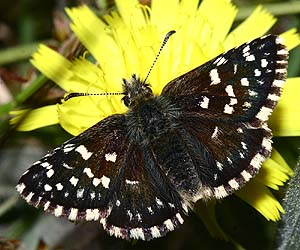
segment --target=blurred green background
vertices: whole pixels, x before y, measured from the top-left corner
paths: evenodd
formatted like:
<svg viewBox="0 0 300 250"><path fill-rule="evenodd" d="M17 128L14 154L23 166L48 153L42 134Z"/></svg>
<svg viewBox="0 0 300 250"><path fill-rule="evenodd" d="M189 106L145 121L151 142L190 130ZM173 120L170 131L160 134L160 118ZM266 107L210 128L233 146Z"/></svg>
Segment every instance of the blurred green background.
<svg viewBox="0 0 300 250"><path fill-rule="evenodd" d="M35 161L44 155L47 151L57 146L71 137L59 125L51 126L29 132L17 132L14 127L9 127L9 111L18 107L34 108L59 102L64 94L62 90L37 72L28 61L40 42L46 43L50 46L57 49L68 58L72 58L83 51L83 47L78 43L68 27L68 20L64 12L66 6L74 6L85 3L92 7L101 14L114 8L114 0L84 0L80 1L56 0L18 0L14 1L0 0L0 7L0 249L15 249L22 242L27 250L40 249L167 249L233 249L237 248L232 243L214 239L210 236L202 222L195 214L191 214L181 228L163 238L147 242L128 242L110 237L103 231L99 223L83 223L76 225L63 219L56 218L28 206L18 195L14 188L21 174ZM277 224L273 222L269 222L252 208L234 196L223 199L221 206L217 204L217 216L220 223L228 234L247 249L274 249ZM299 30L300 12L300 1L264 1L237 0L233 1L240 9L235 26L249 15L257 4L262 4L272 13L277 16L278 21L271 32L280 33L293 27ZM275 138L275 144L290 165L294 167L298 158L299 138ZM289 64L289 77L299 76L300 70L300 52L299 47L291 52ZM279 192L274 193L280 199L284 196L285 190L283 187ZM38 81L32 87L31 82L38 77Z"/></svg>

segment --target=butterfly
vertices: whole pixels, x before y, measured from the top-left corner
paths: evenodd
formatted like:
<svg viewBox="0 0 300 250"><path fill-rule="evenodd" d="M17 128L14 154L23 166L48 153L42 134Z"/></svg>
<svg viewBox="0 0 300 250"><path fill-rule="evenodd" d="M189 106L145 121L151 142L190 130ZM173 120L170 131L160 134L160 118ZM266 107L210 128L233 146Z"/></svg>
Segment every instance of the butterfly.
<svg viewBox="0 0 300 250"><path fill-rule="evenodd" d="M262 163L271 154L272 134L267 124L268 118L276 106L286 79L288 52L279 36L267 35L230 50L169 82L163 89L161 95L155 97L149 84L135 75L123 82L123 103L129 108L127 113L111 115L53 150L36 162L22 175L16 188L23 198L30 204L58 217L65 217L72 221L99 221L108 234L125 239L134 239L149 240L163 236L183 224L185 215L193 208L193 204L201 199L218 199L228 196L248 182L259 170Z"/></svg>

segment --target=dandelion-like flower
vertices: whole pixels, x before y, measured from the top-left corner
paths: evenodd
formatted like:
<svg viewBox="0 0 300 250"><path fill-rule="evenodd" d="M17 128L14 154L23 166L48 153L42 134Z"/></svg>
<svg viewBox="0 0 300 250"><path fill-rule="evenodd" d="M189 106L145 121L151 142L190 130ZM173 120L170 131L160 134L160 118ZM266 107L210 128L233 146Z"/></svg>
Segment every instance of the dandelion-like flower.
<svg viewBox="0 0 300 250"><path fill-rule="evenodd" d="M148 78L152 90L155 95L159 95L166 84L171 80L208 61L223 52L255 38L264 35L277 20L261 7L257 7L255 11L243 22L237 27L230 31L238 10L228 0L204 0L198 7L198 0L184 0L180 1L168 0L163 1L153 0L150 7L141 4L136 0L116 0L117 10L99 19L86 5L66 10L72 22L71 27L89 53L72 61L68 60L56 52L43 45L39 47L38 51L33 55L32 64L44 74L67 92L102 93L122 92L122 79L128 79L135 73L144 80L158 51L165 34L171 30L176 30L176 34L168 43ZM121 114L126 112L127 108L121 101L122 96L115 96L109 95L98 97L79 97L64 101L60 104L47 106L31 111L22 122L18 129L26 131L58 123L67 131L73 135L77 135L101 120L113 114ZM269 220L278 220L283 209L267 187L277 189L292 175L292 171L275 149L271 157L263 165L259 174L243 188L236 192L237 196L244 200L256 209ZM300 134L300 122L295 122L295 117L299 117L299 101L294 94L299 92L299 78L288 79L281 99L270 120L270 126L276 136L294 136ZM299 35L292 29L280 35L285 39L288 50L299 44ZM16 111L12 122L18 122L23 111Z"/></svg>

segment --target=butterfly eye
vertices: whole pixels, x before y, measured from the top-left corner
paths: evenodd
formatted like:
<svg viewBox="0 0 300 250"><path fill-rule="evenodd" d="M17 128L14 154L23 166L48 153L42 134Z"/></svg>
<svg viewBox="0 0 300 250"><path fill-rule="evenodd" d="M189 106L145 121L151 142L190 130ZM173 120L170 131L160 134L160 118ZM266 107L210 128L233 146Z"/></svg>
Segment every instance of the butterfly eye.
<svg viewBox="0 0 300 250"><path fill-rule="evenodd" d="M124 97L123 96L122 100L127 108L128 106L129 108L130 102L130 98L127 93L126 93Z"/></svg>

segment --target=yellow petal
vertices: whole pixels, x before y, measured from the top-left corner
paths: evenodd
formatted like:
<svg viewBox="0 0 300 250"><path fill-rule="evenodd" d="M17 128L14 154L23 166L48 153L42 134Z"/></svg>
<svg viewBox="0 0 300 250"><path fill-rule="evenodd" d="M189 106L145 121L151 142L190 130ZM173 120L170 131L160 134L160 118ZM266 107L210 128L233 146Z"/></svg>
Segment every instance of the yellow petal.
<svg viewBox="0 0 300 250"><path fill-rule="evenodd" d="M125 65L122 48L119 47L116 42L112 35L110 28L103 23L88 7L85 6L76 8L68 9L67 8L67 12L72 21L71 27L76 35L94 57L100 65L100 69L105 72L103 85L107 85L110 89L115 90L120 89L122 82L121 83L122 77L125 77ZM118 22L122 22L119 17L112 19ZM120 28L122 28L122 23L121 23Z"/></svg>
<svg viewBox="0 0 300 250"><path fill-rule="evenodd" d="M293 49L294 48L299 45L300 41L300 39L299 34L298 34L296 29L294 28L291 29L285 32L280 35L284 40L286 42L284 42L288 49L289 50Z"/></svg>
<svg viewBox="0 0 300 250"><path fill-rule="evenodd" d="M137 30L136 29L145 25L145 21L144 14L141 9L137 0L116 0L116 5L119 12L123 20L127 26L133 30Z"/></svg>
<svg viewBox="0 0 300 250"><path fill-rule="evenodd" d="M70 85L68 79L74 74L70 70L71 64L68 60L58 53L44 45L40 45L37 51L33 54L33 58L31 59L31 63L40 71L46 76L50 79L57 83L60 87L67 91L71 90L70 89Z"/></svg>
<svg viewBox="0 0 300 250"><path fill-rule="evenodd" d="M17 130L22 131L28 131L36 129L42 127L50 125L58 124L57 105L51 105L40 108L39 108L32 110L24 110L12 111L11 114L15 116L10 120L11 125L12 124L18 124Z"/></svg>
<svg viewBox="0 0 300 250"><path fill-rule="evenodd" d="M206 41L210 40L209 50L205 52L209 55L213 57L220 53L224 51L224 41L231 27L237 13L237 10L235 6L233 6L231 2L227 0L203 0L199 8L199 12L205 21L207 26ZM222 51L219 49L222 48Z"/></svg>
<svg viewBox="0 0 300 250"><path fill-rule="evenodd" d="M253 207L259 212L268 220L276 221L280 219L280 213L284 213L284 210L280 204L272 194L267 187L253 179L245 185L242 189L238 190L235 194L240 198Z"/></svg>
<svg viewBox="0 0 300 250"><path fill-rule="evenodd" d="M272 152L271 159L277 163L277 167L279 167L281 171L281 172L285 173L290 176L293 176L294 172L293 171L289 166L284 159L280 154L274 147L272 150Z"/></svg>
<svg viewBox="0 0 300 250"><path fill-rule="evenodd" d="M263 35L264 34L272 27L276 20L274 17L261 6L258 6L251 15L229 34L224 43L224 47L226 51L241 44Z"/></svg>
<svg viewBox="0 0 300 250"><path fill-rule="evenodd" d="M284 86L283 92L278 104L270 118L268 122L272 131L275 136L300 136L300 100L299 96L300 90L300 78L288 78Z"/></svg>
<svg viewBox="0 0 300 250"><path fill-rule="evenodd" d="M290 177L289 175L281 171L281 169L280 165L270 158L269 157L264 163L257 176L255 177L256 181L260 182L260 183L273 189L277 190L280 188L277 186L282 186Z"/></svg>
<svg viewBox="0 0 300 250"><path fill-rule="evenodd" d="M71 134L75 136L92 126L101 120L113 114L120 113L116 109L113 102L121 103L121 96L110 96L103 98L100 96L90 96L88 97L78 97L70 99L58 106L58 116L59 122L63 128Z"/></svg>

